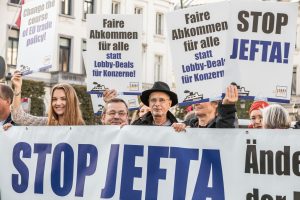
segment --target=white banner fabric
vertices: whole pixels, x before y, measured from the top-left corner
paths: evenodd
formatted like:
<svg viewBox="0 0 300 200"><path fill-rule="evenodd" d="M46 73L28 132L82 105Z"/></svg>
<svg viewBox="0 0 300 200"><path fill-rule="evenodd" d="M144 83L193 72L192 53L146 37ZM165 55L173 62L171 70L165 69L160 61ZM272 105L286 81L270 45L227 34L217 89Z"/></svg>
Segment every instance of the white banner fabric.
<svg viewBox="0 0 300 200"><path fill-rule="evenodd" d="M0 177L1 200L8 200L20 199L25 200L39 199L48 200L66 200L83 199L87 200L106 199L156 199L163 200L176 199L180 200L187 199L239 200L244 199L248 200L269 199L299 200L300 192L300 170L299 131L293 130L257 130L235 129L190 129L182 133L176 133L171 127L133 126L126 126L122 128L116 126L28 127L19 127L15 126L6 132L0 131L0 160L1 164Z"/></svg>

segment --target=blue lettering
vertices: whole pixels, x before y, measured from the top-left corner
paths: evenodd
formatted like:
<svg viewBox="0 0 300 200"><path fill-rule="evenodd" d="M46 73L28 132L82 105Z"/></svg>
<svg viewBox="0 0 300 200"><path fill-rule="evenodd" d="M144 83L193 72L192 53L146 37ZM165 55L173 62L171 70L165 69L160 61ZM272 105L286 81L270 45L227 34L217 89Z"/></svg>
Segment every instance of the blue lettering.
<svg viewBox="0 0 300 200"><path fill-rule="evenodd" d="M102 189L101 194L101 198L111 198L114 196L116 184L117 170L118 165L119 149L119 145L117 144L112 144L111 147L109 159L108 168L106 178L105 187Z"/></svg>
<svg viewBox="0 0 300 200"><path fill-rule="evenodd" d="M255 56L256 52L259 52L259 48L258 50L257 45L261 42L257 40L252 40L250 47L250 55L249 60L255 61L253 60L255 60Z"/></svg>
<svg viewBox="0 0 300 200"><path fill-rule="evenodd" d="M193 200L205 200L208 198L210 198L214 200L225 200L224 191L224 187L222 169L220 154L219 150L210 150L204 149L202 152L202 156L200 169L199 171L197 180L193 195ZM209 187L209 182L210 174L212 174L212 187Z"/></svg>
<svg viewBox="0 0 300 200"><path fill-rule="evenodd" d="M124 145L124 153L123 158L122 173L121 184L120 195L120 199L131 199L129 200L141 199L142 191L138 190L133 190L133 181L135 177L141 177L142 175L142 168L140 167L135 167L135 157L138 156L143 156L144 146L140 145Z"/></svg>
<svg viewBox="0 0 300 200"><path fill-rule="evenodd" d="M238 46L239 39L234 39L233 42L233 51L231 55L230 54L230 59L236 59L238 54L238 48L239 44Z"/></svg>
<svg viewBox="0 0 300 200"><path fill-rule="evenodd" d="M44 175L46 158L46 154L50 154L51 153L52 145L50 144L34 144L34 153L36 153L38 154L36 171L34 187L34 193L41 194L43 194L43 189Z"/></svg>
<svg viewBox="0 0 300 200"><path fill-rule="evenodd" d="M282 63L282 58L281 47L281 43L279 42L273 42L273 43L270 56L269 62L275 62L273 61L277 60L277 63Z"/></svg>
<svg viewBox="0 0 300 200"><path fill-rule="evenodd" d="M244 54L248 51L248 47L245 45L249 44L249 40L241 39L240 44L240 53L239 58L242 60L248 60L248 57Z"/></svg>
<svg viewBox="0 0 300 200"><path fill-rule="evenodd" d="M94 174L95 171L97 166L98 153L97 149L94 145L88 144L79 144L78 147L78 155L77 174L77 178L76 185L75 196L78 196L83 197L85 180L85 177L90 175ZM90 159L89 165L87 165L87 160L88 154Z"/></svg>
<svg viewBox="0 0 300 200"><path fill-rule="evenodd" d="M52 166L51 177L51 186L54 193L59 196L64 196L68 195L72 188L73 179L74 163L74 153L72 148L69 144L65 143L59 143L55 148L53 154ZM64 175L63 180L63 184L62 188L60 185L61 171L61 166L62 154L64 154L64 165L63 173Z"/></svg>
<svg viewBox="0 0 300 200"><path fill-rule="evenodd" d="M234 38L233 43L232 53L230 57L232 59L236 59L253 61L257 60L256 57L257 54L260 53L262 62L281 63L288 63L289 49L289 43L284 43L273 41L275 42L267 41L252 40L240 39L235 39ZM271 46L271 48L268 47ZM238 51L239 48L239 53Z"/></svg>
<svg viewBox="0 0 300 200"><path fill-rule="evenodd" d="M18 174L12 174L12 187L16 193L22 193L26 191L28 187L29 175L29 171L26 165L21 159L21 152L23 152L22 157L25 158L31 158L31 146L27 143L23 142L19 142L14 146L13 153L13 162L14 166L17 170L20 173ZM20 184L19 183L19 178L21 179Z"/></svg>
<svg viewBox="0 0 300 200"><path fill-rule="evenodd" d="M155 200L157 199L158 187L158 183L159 179L164 180L166 179L166 169L161 169L160 166L160 158L168 158L169 156L169 147L153 146L149 146L148 149L148 156L147 173L146 192L145 199L148 200Z"/></svg>
<svg viewBox="0 0 300 200"><path fill-rule="evenodd" d="M175 177L173 193L173 199L186 199L186 191L188 175L189 171L190 161L193 160L198 160L199 158L199 150L197 149L189 149L185 148L171 147L170 154L170 158L175 158L176 160Z"/></svg>
<svg viewBox="0 0 300 200"><path fill-rule="evenodd" d="M265 62L267 61L267 58L268 54L267 56L268 48L272 43L269 41L260 41L260 43L262 46L262 61Z"/></svg>

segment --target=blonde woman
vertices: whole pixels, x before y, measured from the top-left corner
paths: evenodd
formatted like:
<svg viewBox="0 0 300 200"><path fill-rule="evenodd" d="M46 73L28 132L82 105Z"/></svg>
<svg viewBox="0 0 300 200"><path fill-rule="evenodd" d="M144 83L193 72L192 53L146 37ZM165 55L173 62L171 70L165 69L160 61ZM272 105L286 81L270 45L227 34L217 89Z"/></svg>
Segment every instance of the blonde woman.
<svg viewBox="0 0 300 200"><path fill-rule="evenodd" d="M49 106L48 117L38 117L30 115L24 112L21 106L21 97L22 77L21 73L17 72L12 76L12 83L14 87L14 95L13 102L11 106L11 111L12 117L15 123L19 125L24 125L28 126L33 125L37 126L38 125L85 125L81 112L79 102L76 92L72 86L66 83L61 83L54 86L51 91L51 102Z"/></svg>

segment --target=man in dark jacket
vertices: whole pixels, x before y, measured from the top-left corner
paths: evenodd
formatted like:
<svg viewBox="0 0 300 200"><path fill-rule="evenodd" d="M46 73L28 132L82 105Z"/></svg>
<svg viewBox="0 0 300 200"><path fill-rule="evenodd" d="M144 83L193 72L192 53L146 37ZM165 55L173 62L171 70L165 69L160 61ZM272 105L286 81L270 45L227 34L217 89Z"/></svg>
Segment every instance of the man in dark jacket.
<svg viewBox="0 0 300 200"><path fill-rule="evenodd" d="M221 103L215 102L217 101L199 103L194 105L195 117L190 120L183 123L178 123L173 125L176 131L181 131L187 126L193 128L235 128L234 124L236 116L236 109L235 104L238 99L238 91L236 85L231 85L227 87L225 96Z"/></svg>
<svg viewBox="0 0 300 200"><path fill-rule="evenodd" d="M192 119L187 123L186 124L191 127L194 128L235 128L234 123L235 119L236 109L234 104L222 104L222 102L205 102L207 103L203 103L195 104L195 113L196 117ZM206 112L204 111L207 110Z"/></svg>
<svg viewBox="0 0 300 200"><path fill-rule="evenodd" d="M152 88L148 90L143 91L141 97L140 95L141 101L152 110L147 113L141 118L133 122L132 125L143 125L166 126L171 126L172 124L177 122L176 118L175 117L169 110L172 106L175 106L178 102L177 94L171 91L169 87L166 83L158 81L159 82L155 82Z"/></svg>
<svg viewBox="0 0 300 200"><path fill-rule="evenodd" d="M10 104L11 104L13 99L13 95L14 95L12 90L11 87L8 86L3 84L0 84L0 125L2 126L9 123L14 124L14 123L11 118L10 109Z"/></svg>

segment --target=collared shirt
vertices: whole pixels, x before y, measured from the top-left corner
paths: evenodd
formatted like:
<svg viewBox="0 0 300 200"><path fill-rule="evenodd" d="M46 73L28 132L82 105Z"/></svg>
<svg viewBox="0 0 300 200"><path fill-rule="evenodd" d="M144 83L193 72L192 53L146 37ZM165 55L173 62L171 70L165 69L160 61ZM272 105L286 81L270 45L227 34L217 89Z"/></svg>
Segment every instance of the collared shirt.
<svg viewBox="0 0 300 200"><path fill-rule="evenodd" d="M172 123L168 118L167 121L162 124L158 125L154 123L156 122L153 121L153 125L160 126L171 126L172 124Z"/></svg>

